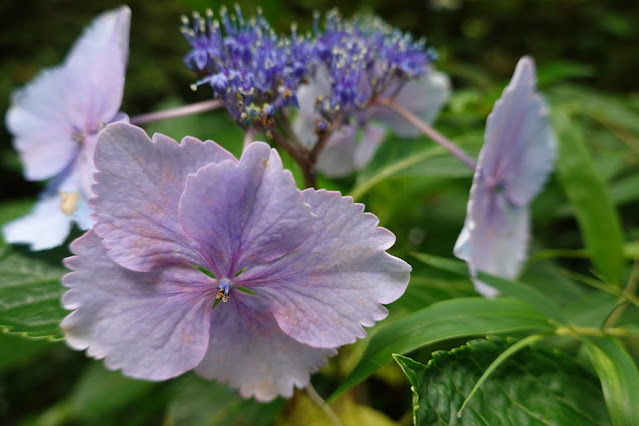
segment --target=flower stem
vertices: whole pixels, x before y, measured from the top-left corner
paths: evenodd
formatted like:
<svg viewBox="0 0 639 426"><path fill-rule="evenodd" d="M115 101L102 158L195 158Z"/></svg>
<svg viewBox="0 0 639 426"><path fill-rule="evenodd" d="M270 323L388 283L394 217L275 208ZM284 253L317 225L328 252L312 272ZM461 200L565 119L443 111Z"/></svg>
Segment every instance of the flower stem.
<svg viewBox="0 0 639 426"><path fill-rule="evenodd" d="M335 412L332 409L321 397L315 390L310 382L305 389L307 394L316 405L321 408L330 419L335 426L341 426L342 424Z"/></svg>
<svg viewBox="0 0 639 426"><path fill-rule="evenodd" d="M197 114L211 110L217 109L223 106L223 102L217 99L213 99L175 108L135 116L130 119L130 123L136 125L140 125L162 120Z"/></svg>
<svg viewBox="0 0 639 426"><path fill-rule="evenodd" d="M470 156L451 141L444 136L429 125L424 122L418 117L398 103L395 100L386 98L377 98L374 103L391 109L403 117L425 135L444 148L463 162L473 170L476 168L476 163Z"/></svg>

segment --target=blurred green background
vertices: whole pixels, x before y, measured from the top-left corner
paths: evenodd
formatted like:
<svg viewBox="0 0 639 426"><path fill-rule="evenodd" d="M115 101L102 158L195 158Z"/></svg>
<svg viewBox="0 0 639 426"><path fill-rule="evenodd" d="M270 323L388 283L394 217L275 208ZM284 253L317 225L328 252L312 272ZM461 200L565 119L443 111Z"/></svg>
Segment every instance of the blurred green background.
<svg viewBox="0 0 639 426"><path fill-rule="evenodd" d="M540 88L552 105L575 103L583 109L583 126L600 175L609 183L625 229L633 239L638 239L639 176L636 172L639 161L639 95L636 77L639 73L639 6L629 1L583 0L504 0L354 1L341 4L322 1L265 0L261 3L238 1L246 17L259 5L274 28L284 33L295 20L301 30L309 29L314 10L325 11L337 6L347 16L360 9L375 12L393 25L426 38L441 53L438 67L451 75L455 94L436 126L475 155L481 147L484 121L522 54L532 54L539 67ZM0 334L0 424L75 425L195 424L267 425L282 407L294 413L296 406L281 400L265 406L241 401L223 385L203 381L192 375L159 384L128 380L58 343L34 342ZM407 295L391 307L391 317L415 310L442 299L473 294L471 283L439 275L418 265L408 256L411 249L450 257L452 248L463 222L471 174L449 158L437 158L427 171L414 169L372 188L362 200L399 237L395 252L416 268ZM215 10L227 3L197 0L135 0L128 3L133 12L130 43L130 56L122 110L132 115L210 98L205 87L194 93L188 88L194 77L181 63L188 46L179 32L181 14L210 7ZM6 112L11 91L32 79L43 68L60 63L74 40L97 13L122 4L118 1L38 0L6 0L0 3L0 111ZM534 206L535 247L579 248L583 246L569 205L554 180ZM42 188L42 183L25 182L7 130L0 126L0 184L0 224L27 211ZM382 369L366 386L357 388L352 397L378 409L400 424L410 424L410 390L397 368ZM160 131L178 139L187 134L216 140L238 154L241 147L241 133L222 112L147 126L149 132ZM530 281L541 285L565 285L556 295L566 303L585 294L574 283L558 274L556 265L540 263L529 275ZM388 142L370 167L358 177L320 184L348 192L395 158L406 158L412 148L395 148ZM313 382L321 393L331 392L362 346L348 348ZM562 264L587 272L587 262L576 258ZM66 255L66 248L36 256L58 260ZM461 342L451 342L442 347L451 347ZM413 146L427 142L418 139Z"/></svg>

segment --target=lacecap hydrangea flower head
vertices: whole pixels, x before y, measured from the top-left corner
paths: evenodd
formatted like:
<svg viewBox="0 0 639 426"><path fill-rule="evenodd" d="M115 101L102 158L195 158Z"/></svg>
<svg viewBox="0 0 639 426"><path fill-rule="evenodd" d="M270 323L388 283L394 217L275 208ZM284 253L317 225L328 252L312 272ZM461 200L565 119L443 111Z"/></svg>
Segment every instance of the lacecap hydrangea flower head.
<svg viewBox="0 0 639 426"><path fill-rule="evenodd" d="M43 71L29 84L13 93L6 117L6 126L14 136L13 143L22 160L26 179L35 181L49 179L48 185L31 213L6 225L3 230L5 240L10 243L27 243L34 250L48 249L63 244L74 221L84 231L93 225L87 201L92 194L93 156L97 135L106 123L127 120L127 116L119 112L123 94L128 51L131 11L126 5L117 9L98 15L76 42L62 64Z"/></svg>
<svg viewBox="0 0 639 426"><path fill-rule="evenodd" d="M67 260L67 266L75 271L63 277L63 284L71 289L63 296L63 306L74 311L61 323L69 345L105 362L107 366L139 379L164 380L192 370L205 377L227 382L244 396L266 401L278 395L291 396L294 386L303 387L309 382L309 373L318 370L339 347L365 335L364 328L388 315L383 305L394 301L405 292L411 268L407 263L386 253L396 240L391 232L377 226L379 219L339 193L312 189L298 190L290 172L283 169L279 155L265 143L250 143L239 160L214 142L185 137L180 144L158 133L151 140L141 128L117 122L106 127L99 137L96 152L95 197L91 201L97 225L70 246L75 255Z"/></svg>
<svg viewBox="0 0 639 426"><path fill-rule="evenodd" d="M529 57L522 57L517 65L513 77L487 119L483 147L480 153L472 184L465 223L454 249L455 255L468 263L477 291L487 297L494 297L498 294L496 290L476 278L476 271L482 271L508 279L516 278L526 257L530 233L530 215L528 206L541 190L553 169L556 155L556 140L548 118L548 106L535 90L536 81L534 61Z"/></svg>
<svg viewBox="0 0 639 426"><path fill-rule="evenodd" d="M317 16L315 22L316 42L314 46L315 57L319 65L314 68L304 84L300 85L297 95L300 111L293 123L293 129L303 144L311 148L325 131L332 130L317 162L317 169L328 177L342 177L360 169L369 162L389 131L401 137L413 137L419 135L419 131L396 113L385 107L374 105L377 98L393 99L428 123L433 121L450 95L450 81L446 75L433 69L432 63L436 58L436 52L431 48L426 49L424 40L414 40L410 34L404 33L373 16L360 16L350 19L344 19L334 10L327 15L323 30L320 31Z"/></svg>

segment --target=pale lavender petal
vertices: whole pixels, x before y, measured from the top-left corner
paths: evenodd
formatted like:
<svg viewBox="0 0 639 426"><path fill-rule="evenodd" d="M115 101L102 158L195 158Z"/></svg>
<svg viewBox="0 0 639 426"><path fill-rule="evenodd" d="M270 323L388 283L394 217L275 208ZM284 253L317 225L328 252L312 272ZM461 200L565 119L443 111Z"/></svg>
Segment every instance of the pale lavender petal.
<svg viewBox="0 0 639 426"><path fill-rule="evenodd" d="M122 266L136 271L148 271L158 267L186 262L203 265L198 244L184 232L178 218L179 203L186 181L187 175L210 163L217 163L227 160L236 161L232 155L218 145L209 141L203 143L194 138L186 137L180 144L165 136L156 134L152 141L142 129L125 123L114 123L106 127L99 136L95 156L95 165L99 171L95 176L96 184L93 189L97 196L90 201L98 221L95 228L108 250L109 256Z"/></svg>
<svg viewBox="0 0 639 426"><path fill-rule="evenodd" d="M14 136L13 145L20 155L24 170L25 177L30 180L41 180L49 178L62 171L70 164L80 148L80 144L72 139L73 127L64 110L60 106L67 96L65 69L60 66L41 72L39 76L25 87L14 92L11 101L11 105L5 117L6 126Z"/></svg>
<svg viewBox="0 0 639 426"><path fill-rule="evenodd" d="M96 132L102 122L110 122L118 112L121 104L123 94L125 78L125 71L128 59L131 11L126 5L119 8L99 15L84 32L72 48L65 61L64 66L67 70L68 81L66 86L72 90L73 96L69 96L67 107L69 111L78 121L73 123L79 128L89 132Z"/></svg>
<svg viewBox="0 0 639 426"><path fill-rule="evenodd" d="M230 383L231 387L237 388L243 397L254 397L260 401L268 401L280 395L288 398L292 396L294 387L303 388L309 383L310 373L314 372L327 363L327 357L336 354L336 349L313 348L297 341L282 332L273 316L262 304L259 297L250 296L236 291L227 303L221 303L211 312L211 331L209 349L201 364L196 369L197 373L207 378Z"/></svg>
<svg viewBox="0 0 639 426"><path fill-rule="evenodd" d="M301 85L296 93L299 109L297 114L292 124L292 128L296 136L305 147L312 148L313 144L318 140L315 134L315 119L320 117L316 111L316 100L321 97L330 95L332 91L328 71L325 67L319 67L316 72L312 80L307 84Z"/></svg>
<svg viewBox="0 0 639 426"><path fill-rule="evenodd" d="M366 166L372 159L378 148L385 139L386 135L386 131L384 127L373 124L369 124L364 128L361 140L357 145L353 154L353 164L356 170L359 170Z"/></svg>
<svg viewBox="0 0 639 426"><path fill-rule="evenodd" d="M449 77L442 72L431 70L417 80L404 83L399 91L394 97L395 101L427 123L432 123L450 97L451 91L451 85ZM414 137L421 134L419 130L394 111L384 107L374 107L372 118L382 121L391 128L396 135L403 137ZM395 89L391 88L384 95L392 95Z"/></svg>
<svg viewBox="0 0 639 426"><path fill-rule="evenodd" d="M542 188L554 166L554 161L556 154L556 141L549 121L546 103L535 92L535 71L532 59L524 56L518 63L512 79L495 105L487 120L484 147L480 155L479 162L483 176L503 186L507 199L519 206L526 206Z"/></svg>
<svg viewBox="0 0 639 426"><path fill-rule="evenodd" d="M178 375L193 368L200 363L207 350L211 308L216 294L210 291L211 284L210 279L194 268L174 268L160 272L144 273L134 272L119 266L108 257L100 239L93 229L72 243L71 249L77 256L66 259L66 265L75 271L63 276L63 284L71 288L63 297L63 307L75 310L65 318L61 324L68 345L77 350L87 349L87 354L97 359L105 359L106 366L111 369L121 369L127 376L152 380L164 380Z"/></svg>
<svg viewBox="0 0 639 426"><path fill-rule="evenodd" d="M474 183L471 192L466 221L463 229L455 245L454 252L455 256L467 262L476 288L479 293L487 297L495 297L499 292L475 278L477 271L482 271L508 279L516 278L527 255L530 222L528 210L513 205L500 193L482 183Z"/></svg>
<svg viewBox="0 0 639 426"><path fill-rule="evenodd" d="M356 169L354 162L354 157L357 146L357 126L345 125L332 133L324 148L319 154L316 165L317 170L328 177L343 177L352 174Z"/></svg>
<svg viewBox="0 0 639 426"><path fill-rule="evenodd" d="M126 60L128 53L128 36L131 10L124 6L116 10L100 15L76 43L63 65L43 71L35 80L13 94L12 103L6 115L6 125L14 136L14 145L24 165L26 179L43 180L61 172L71 163L81 148L81 144L76 140L81 133L85 135L96 132L101 122L108 122L115 116L120 106L123 91Z"/></svg>
<svg viewBox="0 0 639 426"><path fill-rule="evenodd" d="M31 250L35 251L49 249L61 245L66 239L69 234L72 225L71 220L60 208L62 200L58 194L54 192L45 195L38 201L31 212L23 217L7 223L3 228L3 235L6 242L12 244L20 243L30 245Z"/></svg>
<svg viewBox="0 0 639 426"><path fill-rule="evenodd" d="M292 250L306 240L313 231L313 224L316 219L297 188L291 173L283 169L280 156L265 143L254 142L244 152L239 163L232 161L207 166L187 178L186 185L180 204L180 220L185 231L194 239L200 242L212 256L217 267L216 273L230 278L239 270L251 264L267 262L278 258Z"/></svg>
<svg viewBox="0 0 639 426"><path fill-rule="evenodd" d="M408 283L411 267L405 262L384 252L395 242L394 235L386 229L377 227L378 218L370 213L363 213L363 204L353 204L351 197L341 197L340 193L321 190L307 189L302 192L318 218L313 235L294 251L268 264L251 266L235 279L237 285L249 288L262 298L274 315L281 329L291 337L310 346L330 348L353 342L366 334L362 326L370 326L387 316L387 309L381 305L394 301L402 295Z"/></svg>

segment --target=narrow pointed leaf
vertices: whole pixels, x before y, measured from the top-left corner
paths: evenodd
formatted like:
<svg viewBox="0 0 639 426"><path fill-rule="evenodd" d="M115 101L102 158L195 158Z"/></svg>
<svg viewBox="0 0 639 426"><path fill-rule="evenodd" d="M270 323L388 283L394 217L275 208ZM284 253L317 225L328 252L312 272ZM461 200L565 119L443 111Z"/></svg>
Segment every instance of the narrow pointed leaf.
<svg viewBox="0 0 639 426"><path fill-rule="evenodd" d="M639 413L638 409L639 395L639 372L636 364L618 339L609 338L584 338L583 341L590 357L592 363L599 376L608 410L615 426L633 426L639 424Z"/></svg>
<svg viewBox="0 0 639 426"><path fill-rule="evenodd" d="M495 288L504 296L517 298L523 300L543 314L550 318L560 321L564 319L559 306L551 299L534 288L524 283L513 280L508 280L479 271L478 274L478 279ZM468 277L468 270L465 262L458 260L445 258L423 253L412 253L413 256L424 263L435 268L447 271L464 277Z"/></svg>
<svg viewBox="0 0 639 426"><path fill-rule="evenodd" d="M583 240L591 255L591 259L595 266L606 278L612 285L619 285L623 271L624 265L621 228L618 217L610 196L601 177L597 173L584 144L584 136L580 128L573 123L568 113L559 111L554 117L554 124L559 136L559 159L557 164L559 177L565 192L574 207L576 217L580 227Z"/></svg>
<svg viewBox="0 0 639 426"><path fill-rule="evenodd" d="M379 328L372 336L358 364L333 394L332 399L347 389L359 383L391 360L393 353L404 354L421 347L452 338L513 332L527 330L549 331L553 329L546 317L542 315L529 305L516 299L504 298L495 299L473 298L458 298L437 303Z"/></svg>

